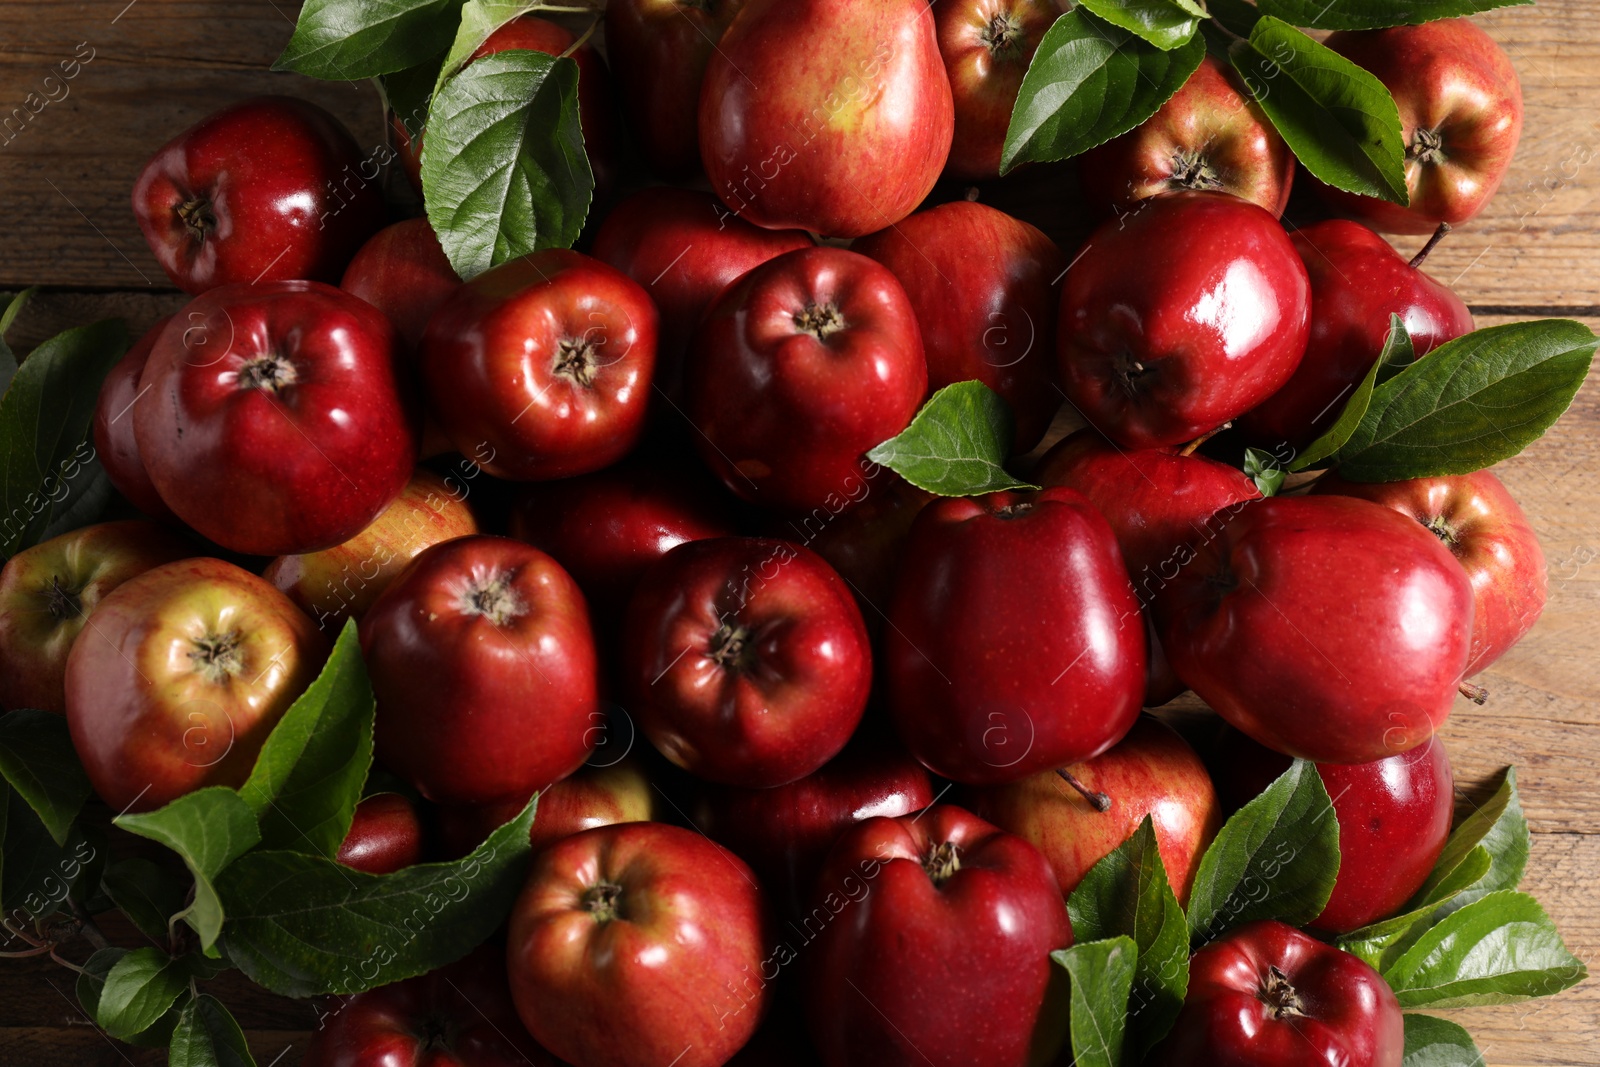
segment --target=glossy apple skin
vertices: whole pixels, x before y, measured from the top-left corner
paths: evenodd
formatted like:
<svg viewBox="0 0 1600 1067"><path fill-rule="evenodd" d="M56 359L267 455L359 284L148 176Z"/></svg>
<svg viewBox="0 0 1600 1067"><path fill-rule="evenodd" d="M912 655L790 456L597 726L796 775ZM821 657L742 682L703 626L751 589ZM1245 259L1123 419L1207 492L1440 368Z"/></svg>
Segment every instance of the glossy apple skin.
<svg viewBox="0 0 1600 1067"><path fill-rule="evenodd" d="M1271 749L1319 762L1358 763L1388 757L1424 743L1447 718L1467 664L1473 622L1472 589L1461 567L1441 543L1414 521L1370 502L1335 496L1274 497L1247 505L1208 543L1198 546L1156 600L1157 630L1177 675L1232 725Z"/></svg>
<svg viewBox="0 0 1600 1067"><path fill-rule="evenodd" d="M1330 473L1319 480L1314 491L1366 499L1414 518L1442 542L1466 571L1473 591L1474 604L1471 657L1465 674L1474 676L1494 663L1532 628L1544 610L1548 589L1547 566L1538 538L1517 502L1493 473L1485 470L1462 476L1419 479L1390 483L1353 483Z"/></svg>
<svg viewBox="0 0 1600 1067"><path fill-rule="evenodd" d="M926 1063L941 1067L1024 1067L1037 1031L1058 1030L1066 1020L1053 1018L1050 951L1071 945L1071 926L1047 862L1031 845L954 806L940 804L913 817L869 819L850 828L834 846L816 886L817 911L831 919L816 937L805 975L810 1030L827 1067Z"/></svg>
<svg viewBox="0 0 1600 1067"><path fill-rule="evenodd" d="M414 409L396 366L392 328L376 308L319 282L285 281L259 285L226 286L198 297L170 321L154 345L140 382L149 395L133 409L135 437L153 485L178 517L206 538L234 552L271 556L315 551L342 543L366 528L399 494L411 476L419 448Z"/></svg>
<svg viewBox="0 0 1600 1067"><path fill-rule="evenodd" d="M737 531L730 499L701 471L649 458L634 458L594 474L527 486L511 510L510 535L544 550L560 562L582 588L597 625L616 628L632 594L648 568L670 550L686 542L734 535Z"/></svg>
<svg viewBox="0 0 1600 1067"><path fill-rule="evenodd" d="M1079 173L1085 196L1104 213L1123 215L1149 197L1180 190L1225 192L1256 204L1278 218L1288 203L1296 162L1284 141L1221 63L1208 55L1182 88L1142 125L1080 156Z"/></svg>
<svg viewBox="0 0 1600 1067"><path fill-rule="evenodd" d="M189 548L178 536L150 522L128 520L91 525L45 541L13 555L0 570L0 709L32 708L60 713L65 711L65 672L70 649L97 607L113 590L137 575L190 554Z"/></svg>
<svg viewBox="0 0 1600 1067"><path fill-rule="evenodd" d="M842 749L860 721L871 685L871 649L861 613L842 579L814 552L792 543L758 538L720 538L684 543L669 551L646 572L628 607L623 643L626 678L638 727L670 761L707 781L752 788L771 788L799 779L818 769Z"/></svg>
<svg viewBox="0 0 1600 1067"><path fill-rule="evenodd" d="M1206 540L1247 502L1261 497L1254 483L1238 469L1195 453L1184 457L1172 448L1124 450L1088 428L1060 440L1041 460L1033 478L1041 485L1066 487L1084 494L1110 523L1141 604L1148 610L1156 594L1177 570L1180 551L1196 542ZM1151 653L1147 663L1146 708L1167 703L1183 690L1150 629Z"/></svg>
<svg viewBox="0 0 1600 1067"><path fill-rule="evenodd" d="M629 276L647 291L660 313L656 383L673 403L681 402L683 363L696 328L716 297L745 273L783 253L811 247L814 242L801 230L764 230L735 215L713 195L697 190L655 186L636 191L606 215L595 235L591 254ZM659 6L684 9L684 14L672 16L680 22L694 17L691 5L668 2ZM653 99L663 95L659 88L648 95Z"/></svg>
<svg viewBox="0 0 1600 1067"><path fill-rule="evenodd" d="M277 557L266 567L261 576L287 595L325 631L334 636L347 618L360 619L379 596L412 559L432 545L479 532L477 522L464 497L441 476L420 467L398 497L365 529L341 545L311 553Z"/></svg>
<svg viewBox="0 0 1600 1067"><path fill-rule="evenodd" d="M1325 44L1375 75L1390 90L1398 106L1406 151L1405 171L1410 200L1409 207L1320 187L1324 197L1336 210L1356 216L1381 231L1397 233L1430 233L1443 221L1457 226L1477 216L1494 195L1511 163L1522 129L1523 105L1520 84L1511 61L1495 41L1470 19L1458 18L1381 30L1333 33Z"/></svg>
<svg viewBox="0 0 1600 1067"><path fill-rule="evenodd" d="M218 559L198 558L164 564L123 583L96 607L87 637L74 643L66 665L66 714L74 745L95 790L115 811L152 811L196 789L217 784L236 788L245 782L271 729L321 669L328 646L312 622L281 593L254 575Z"/></svg>
<svg viewBox="0 0 1600 1067"><path fill-rule="evenodd" d="M747 0L710 57L701 89L698 123L701 157L714 192L738 215L759 226L775 229L797 228L835 237L856 237L881 229L907 217L932 189L949 155L954 127L951 89L937 45L933 16L924 0L885 0L867 5L844 0ZM823 48L795 48L795 41L827 41Z"/></svg>
<svg viewBox="0 0 1600 1067"><path fill-rule="evenodd" d="M1058 300L1052 286L1067 266L1056 244L1038 229L986 205L961 200L913 214L895 226L854 242L852 249L885 264L901 283L915 312L925 349L930 391L967 379L982 381L1009 403L1016 418L1013 453L1028 453L1042 439L1062 399L1050 382Z"/></svg>
<svg viewBox="0 0 1600 1067"><path fill-rule="evenodd" d="M588 829L624 823L657 820L659 792L653 787L638 759L627 757L608 765L589 764L540 792L538 809L529 836L534 850ZM483 842L492 832L522 812L529 797L518 797L486 804L439 808L439 829L446 855L454 857L464 856Z"/></svg>
<svg viewBox="0 0 1600 1067"><path fill-rule="evenodd" d="M1311 285L1311 319L1309 343L1299 366L1285 386L1237 421L1240 429L1252 439L1270 447L1284 442L1299 451L1333 426L1343 409L1345 400L1379 358L1390 332L1390 314L1400 315L1419 358L1445 342L1473 331L1473 317L1464 302L1449 288L1413 267L1378 234L1353 220L1328 220L1300 229L1290 237L1308 272Z"/></svg>
<svg viewBox="0 0 1600 1067"><path fill-rule="evenodd" d="M1124 739L1101 755L1066 768L1088 789L1105 793L1112 800L1110 810L1101 813L1052 770L1013 783L969 791L966 802L980 816L1035 845L1050 863L1063 898L1070 894L1098 861L1124 843L1139 827L1146 814L1152 818L1158 848L1171 885L1180 902L1186 905L1200 858L1222 826L1223 812L1212 780L1199 756L1172 728L1149 716L1141 716Z"/></svg>
<svg viewBox="0 0 1600 1067"><path fill-rule="evenodd" d="M777 902L794 915L804 912L809 902L814 879L833 845L844 831L859 821L876 817L896 818L920 811L934 801L935 792L928 772L893 739L860 732L837 756L810 775L774 789L746 789L708 785L702 789L695 810L695 826L748 862Z"/></svg>
<svg viewBox="0 0 1600 1067"><path fill-rule="evenodd" d="M423 828L414 806L405 796L395 793L379 793L365 798L356 806L350 828L335 857L339 864L372 874L388 874L421 861L423 846Z"/></svg>
<svg viewBox="0 0 1600 1067"><path fill-rule="evenodd" d="M1397 913L1426 881L1448 838L1452 823L1454 778L1443 740L1437 736L1403 753L1363 764L1315 764L1332 802L1339 828L1341 865L1327 907L1308 925L1328 933L1345 933ZM1258 795L1289 767L1292 761L1227 726L1212 747L1212 764L1226 808L1232 812Z"/></svg>
<svg viewBox="0 0 1600 1067"><path fill-rule="evenodd" d="M595 1067L635 1067L642 1063L676 1063L674 1067L719 1067L756 1031L768 999L763 977L768 943L764 898L749 868L740 859L695 832L654 822L592 828L539 851L510 919L508 970L517 1011L534 1036L562 1059Z"/></svg>
<svg viewBox="0 0 1600 1067"><path fill-rule="evenodd" d="M1151 1055L1160 1067L1182 1067L1202 1063L1212 1067L1260 1067L1290 1063L1304 1067L1400 1067L1404 1042L1402 1014L1395 995L1376 971L1358 958L1288 926L1271 920L1245 924L1205 947L1192 957L1186 1001L1170 1035ZM1299 1013L1278 1017L1270 985L1275 968L1301 1003Z"/></svg>
<svg viewBox="0 0 1600 1067"><path fill-rule="evenodd" d="M462 286L432 317L423 337L422 376L433 411L454 446L494 476L516 480L544 480L586 473L612 464L631 451L644 430L655 359L659 317L647 293L635 282L601 261L566 249L548 249L495 267Z"/></svg>
<svg viewBox="0 0 1600 1067"><path fill-rule="evenodd" d="M581 767L592 749L597 708L595 650L581 591L552 558L530 546L504 538L477 536L438 544L422 552L378 599L361 622L362 647L376 697L375 756L384 766L412 782L427 799L440 803L479 803L532 794Z"/></svg>
<svg viewBox="0 0 1600 1067"><path fill-rule="evenodd" d="M926 507L914 524L890 609L883 657L889 706L901 736L913 754L935 773L971 785L999 784L1093 757L1117 743L1135 723L1144 687L1146 648L1141 614L1111 528L1085 496L1057 487L1029 496L1005 492L972 499L943 499Z"/></svg>
<svg viewBox="0 0 1600 1067"><path fill-rule="evenodd" d="M1289 380L1304 353L1309 333L1310 287L1306 271L1281 225L1267 210L1227 194L1182 192L1143 201L1139 210L1098 229L1064 280L1058 336L1058 369L1063 389L1090 425L1129 449L1181 444L1213 430L1262 402Z"/></svg>
<svg viewBox="0 0 1600 1067"><path fill-rule="evenodd" d="M824 558L846 582L862 608L863 618L875 639L881 634L903 557L905 544L918 513L937 498L905 481L886 468L878 467L869 484L868 491L860 505L837 515L821 513L783 519L772 527L775 535L805 544Z"/></svg>
<svg viewBox="0 0 1600 1067"><path fill-rule="evenodd" d="M193 295L224 285L302 279L335 282L357 248L383 224L385 210L377 180L380 159L367 159L340 121L312 103L280 95L250 99L212 114L159 149L140 172L132 193L133 212L151 250L172 282Z"/></svg>
<svg viewBox="0 0 1600 1067"><path fill-rule="evenodd" d="M113 486L142 513L157 519L174 519L172 513L152 484L139 452L134 432L133 406L141 397L140 379L156 340L169 320L162 319L139 339L109 372L103 382L98 397L92 427L92 436L95 452Z"/></svg>
<svg viewBox="0 0 1600 1067"><path fill-rule="evenodd" d="M498 945L488 943L461 960L433 972L335 1001L331 1011L322 1013L303 1062L304 1067L559 1067L555 1058L535 1044L516 1015L507 984L503 954Z"/></svg>
<svg viewBox="0 0 1600 1067"><path fill-rule="evenodd" d="M824 507L837 513L859 502L867 490L864 453L899 433L912 420L927 391L928 373L915 312L899 282L887 268L857 253L828 246L786 253L747 273L716 300L698 331L686 372L687 413L699 432L696 443L704 460L732 492L744 499L779 511L801 511Z"/></svg>
<svg viewBox="0 0 1600 1067"><path fill-rule="evenodd" d="M420 344L426 323L436 309L461 286L461 280L449 262L427 218L413 218L393 224L376 233L357 252L342 276L340 288L379 309L390 321L400 344L409 352L414 352Z"/></svg>
<svg viewBox="0 0 1600 1067"><path fill-rule="evenodd" d="M954 113L954 135L945 172L948 177L966 180L983 180L998 177L1003 144L1022 80L1045 32L1069 5L1053 0L932 0L938 46L952 90Z"/></svg>
<svg viewBox="0 0 1600 1067"><path fill-rule="evenodd" d="M614 0L605 7L606 44L615 68L623 111L635 140L651 170L664 179L690 178L701 169L698 129L700 90L708 62L728 25L743 6L743 0Z"/></svg>

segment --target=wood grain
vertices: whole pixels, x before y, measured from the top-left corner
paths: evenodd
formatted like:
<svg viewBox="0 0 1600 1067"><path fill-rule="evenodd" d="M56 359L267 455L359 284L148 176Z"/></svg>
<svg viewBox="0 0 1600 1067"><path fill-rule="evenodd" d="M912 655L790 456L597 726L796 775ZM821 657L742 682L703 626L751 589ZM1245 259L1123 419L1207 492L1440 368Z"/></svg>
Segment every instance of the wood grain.
<svg viewBox="0 0 1600 1067"><path fill-rule="evenodd" d="M288 36L298 4L271 0L148 0L47 4L34 0L0 0L0 125L62 61L93 48L63 97L0 136L0 194L8 211L0 258L0 289L45 285L10 337L20 352L63 328L114 314L140 330L183 306L144 247L128 206L128 190L142 162L163 142L216 107L260 93L281 92L312 98L344 118L363 145L376 146L384 135L375 92L369 86L328 84L266 70ZM1525 887L1544 903L1575 953L1595 968L1600 960L1600 671L1600 387L1592 377L1565 420L1527 452L1498 469L1543 538L1552 583L1549 607L1534 632L1480 680L1493 691L1488 706L1460 704L1444 732L1465 803L1502 765L1516 763L1535 842ZM1545 0L1536 7L1502 10L1481 19L1519 66L1527 107L1523 145L1500 194L1485 215L1452 235L1430 260L1429 271L1458 288L1485 326L1540 315L1570 315L1600 329L1600 244L1594 236L1600 213L1600 0ZM165 1054L116 1044L92 1027L78 1009L69 971L33 959L0 965L0 1065L160 1064ZM1600 981L1592 980L1559 997L1526 1005L1447 1013L1472 1030L1489 1063L1502 1067L1600 1067ZM211 985L235 1011L263 1067L297 1064L314 1018L309 1006L270 996L231 973Z"/></svg>

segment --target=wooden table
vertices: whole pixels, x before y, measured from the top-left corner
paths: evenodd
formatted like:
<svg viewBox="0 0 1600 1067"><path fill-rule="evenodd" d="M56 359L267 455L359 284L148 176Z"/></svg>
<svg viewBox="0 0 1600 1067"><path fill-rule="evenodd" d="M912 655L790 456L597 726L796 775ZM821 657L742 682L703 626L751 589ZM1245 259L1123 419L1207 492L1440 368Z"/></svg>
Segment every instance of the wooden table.
<svg viewBox="0 0 1600 1067"><path fill-rule="evenodd" d="M0 0L0 119L32 92L60 96L22 126L0 132L0 201L7 210L0 238L0 291L36 284L46 287L13 331L19 351L67 326L120 314L138 331L182 305L144 246L129 208L129 189L141 163L166 139L219 106L259 93L282 92L313 98L344 118L364 145L377 145L384 134L377 96L370 86L320 83L267 70L288 36L299 5L290 0L125 0L47 3L36 0ZM1600 489L1600 423L1600 389L1592 379L1559 427L1498 471L1526 509L1543 540L1550 569L1550 604L1536 630L1482 679L1494 695L1482 709L1460 702L1444 734L1467 796L1505 762L1516 763L1535 842L1524 887L1544 902L1574 952L1595 968L1600 960ZM1485 216L1452 235L1430 260L1429 271L1457 288L1484 326L1538 316L1572 316L1600 326L1600 0L1542 0L1538 7L1503 10L1480 20L1510 53L1521 75L1528 108L1517 164ZM163 1062L163 1055L115 1046L82 1017L65 972L47 963L6 961L0 968L0 1063L34 1066ZM1490 1065L1600 1065L1600 980L1593 979L1559 997L1526 1005L1452 1013L1473 1032ZM296 1064L312 1017L304 1007L253 991L235 972L216 991L234 1007L261 1064ZM82 65L64 97L44 76L75 55Z"/></svg>

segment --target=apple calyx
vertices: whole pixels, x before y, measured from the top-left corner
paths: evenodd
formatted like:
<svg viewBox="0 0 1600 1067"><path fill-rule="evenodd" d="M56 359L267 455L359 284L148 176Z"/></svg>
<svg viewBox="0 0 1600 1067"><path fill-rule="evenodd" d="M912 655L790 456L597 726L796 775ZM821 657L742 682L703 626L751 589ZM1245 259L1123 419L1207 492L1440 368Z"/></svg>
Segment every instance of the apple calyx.
<svg viewBox="0 0 1600 1067"><path fill-rule="evenodd" d="M203 243L215 228L217 224L210 200L202 196L197 195L181 204L174 210L194 241Z"/></svg>
<svg viewBox="0 0 1600 1067"><path fill-rule="evenodd" d="M754 649L750 642L752 631L748 628L726 620L711 636L708 656L720 667L734 673L746 671L755 665Z"/></svg>
<svg viewBox="0 0 1600 1067"><path fill-rule="evenodd" d="M512 573L498 570L477 578L461 592L457 609L464 615L484 617L495 626L503 626L528 612L527 606L523 599L512 587Z"/></svg>
<svg viewBox="0 0 1600 1067"><path fill-rule="evenodd" d="M79 591L67 587L59 575L53 575L45 591L47 610L54 620L61 622L76 618L83 614Z"/></svg>
<svg viewBox="0 0 1600 1067"><path fill-rule="evenodd" d="M837 307L831 304L809 304L793 316L796 327L803 332L812 334L820 341L824 341L829 336L845 328L844 319Z"/></svg>
<svg viewBox="0 0 1600 1067"><path fill-rule="evenodd" d="M575 338L564 338L559 342L552 373L567 378L579 386L586 388L592 386L599 368L595 344L585 337Z"/></svg>
<svg viewBox="0 0 1600 1067"><path fill-rule="evenodd" d="M1437 515L1422 524L1446 546L1454 550L1458 547L1460 540L1456 528L1444 515Z"/></svg>
<svg viewBox="0 0 1600 1067"><path fill-rule="evenodd" d="M1444 149L1444 138L1438 129L1418 128L1415 132L1413 139L1406 152L1407 159L1426 165L1442 163L1447 159Z"/></svg>
<svg viewBox="0 0 1600 1067"><path fill-rule="evenodd" d="M619 918L621 910L622 887L614 883L602 882L591 886L583 893L580 905L592 915L597 924L603 925Z"/></svg>
<svg viewBox="0 0 1600 1067"><path fill-rule="evenodd" d="M274 353L266 353L249 359L242 364L238 373L238 385L241 390L261 390L271 393L277 393L298 382L298 373L293 363L285 357Z"/></svg>
<svg viewBox="0 0 1600 1067"><path fill-rule="evenodd" d="M1102 791L1091 790L1077 778L1064 768L1057 768L1055 773L1072 788L1082 796L1097 812L1104 813L1110 810L1112 806L1112 801L1108 794Z"/></svg>
<svg viewBox="0 0 1600 1067"><path fill-rule="evenodd" d="M1034 504L1029 501L1022 501L1017 503L1006 505L993 512L995 517L1004 520L1011 520L1025 516L1033 510Z"/></svg>
<svg viewBox="0 0 1600 1067"><path fill-rule="evenodd" d="M211 684L221 684L228 679L238 675L243 668L242 637L236 630L223 633L209 633L193 641L188 657L197 673Z"/></svg>
<svg viewBox="0 0 1600 1067"><path fill-rule="evenodd" d="M924 869L936 887L941 886L961 868L958 846L951 841L943 841L934 846L923 863Z"/></svg>
<svg viewBox="0 0 1600 1067"><path fill-rule="evenodd" d="M1452 231L1451 225L1447 222L1441 222L1429 239L1407 264L1412 269L1419 269L1444 237Z"/></svg>
<svg viewBox="0 0 1600 1067"><path fill-rule="evenodd" d="M1268 973L1258 994L1259 999L1271 1010L1274 1018L1279 1020L1289 1017L1297 1017L1305 1015L1303 1003L1284 972L1274 965L1269 967Z"/></svg>
<svg viewBox="0 0 1600 1067"><path fill-rule="evenodd" d="M1009 56L1020 52L1021 26L1008 12L999 12L994 15L986 26L980 32L980 39L994 57Z"/></svg>
<svg viewBox="0 0 1600 1067"><path fill-rule="evenodd" d="M1183 149L1176 152L1172 158L1172 168L1169 183L1174 186L1190 190L1205 191L1215 191L1223 188L1224 183L1204 155L1199 150Z"/></svg>

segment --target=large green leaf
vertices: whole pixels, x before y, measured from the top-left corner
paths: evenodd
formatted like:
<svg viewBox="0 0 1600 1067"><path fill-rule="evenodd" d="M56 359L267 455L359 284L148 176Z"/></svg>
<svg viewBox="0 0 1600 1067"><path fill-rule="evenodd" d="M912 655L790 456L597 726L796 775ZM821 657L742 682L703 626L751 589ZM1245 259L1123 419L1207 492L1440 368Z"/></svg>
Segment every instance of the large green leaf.
<svg viewBox="0 0 1600 1067"><path fill-rule="evenodd" d="M1484 1060L1468 1032L1456 1023L1424 1015L1408 1013L1404 1017L1404 1056L1401 1067L1484 1067Z"/></svg>
<svg viewBox="0 0 1600 1067"><path fill-rule="evenodd" d="M5 339L5 335L17 317L36 292L36 288L30 288L5 298L5 305L0 311L0 398L5 394L18 368L17 359Z"/></svg>
<svg viewBox="0 0 1600 1067"><path fill-rule="evenodd" d="M173 1031L169 1052L169 1067L255 1067L255 1063L239 1025L221 1002L209 995L199 995L184 1008Z"/></svg>
<svg viewBox="0 0 1600 1067"><path fill-rule="evenodd" d="M440 51L458 21L463 0L305 0L289 44L273 65L274 70L289 70L327 80L354 81L397 71L416 65Z"/></svg>
<svg viewBox="0 0 1600 1067"><path fill-rule="evenodd" d="M1053 952L1052 959L1067 971L1070 981L1070 1011L1069 1032L1075 1067L1120 1067L1123 1057L1130 994L1137 961L1137 948L1130 937L1120 936L1109 939L1078 943L1066 949Z"/></svg>
<svg viewBox="0 0 1600 1067"><path fill-rule="evenodd" d="M938 389L901 433L868 451L867 458L895 471L916 487L944 496L975 496L1003 490L1038 488L1011 476L1003 467L1010 453L1014 430L1012 412L1001 397L980 381L964 381Z"/></svg>
<svg viewBox="0 0 1600 1067"><path fill-rule="evenodd" d="M1399 359L1412 349L1410 339L1399 316L1391 313L1391 328L1380 356L1357 385L1332 426L1309 444L1290 464L1291 471L1303 471L1337 453L1354 433L1368 409L1379 377L1386 368L1392 368L1391 359Z"/></svg>
<svg viewBox="0 0 1600 1067"><path fill-rule="evenodd" d="M1354 30L1377 29L1401 25L1414 25L1442 19L1471 15L1499 8L1532 4L1534 0L1401 0L1341 0L1331 3L1326 0L1257 0L1261 11L1298 26L1334 30Z"/></svg>
<svg viewBox="0 0 1600 1067"><path fill-rule="evenodd" d="M1192 0L1080 0L1081 6L1108 22L1134 34L1143 40L1164 50L1171 50L1189 42L1194 36L1200 20L1207 12Z"/></svg>
<svg viewBox="0 0 1600 1067"><path fill-rule="evenodd" d="M33 709L21 709L0 716L0 774L32 808L58 845L65 845L73 822L93 790L73 747L65 716Z"/></svg>
<svg viewBox="0 0 1600 1067"><path fill-rule="evenodd" d="M146 1031L164 1016L189 985L190 974L186 965L157 949L146 947L131 951L117 959L106 975L99 993L96 1022L113 1037L126 1040Z"/></svg>

